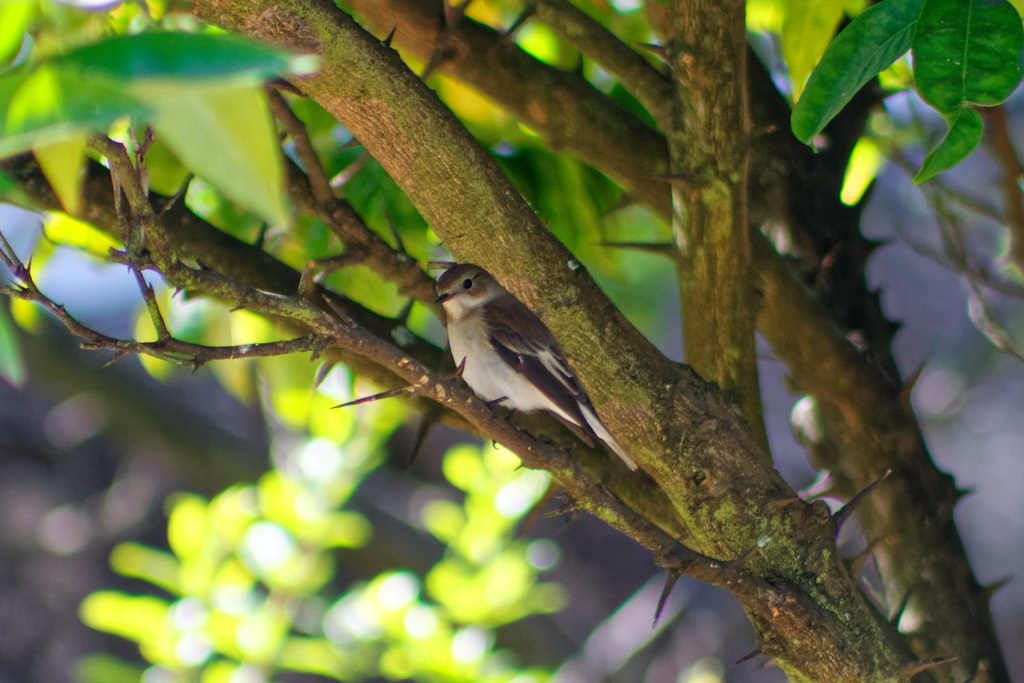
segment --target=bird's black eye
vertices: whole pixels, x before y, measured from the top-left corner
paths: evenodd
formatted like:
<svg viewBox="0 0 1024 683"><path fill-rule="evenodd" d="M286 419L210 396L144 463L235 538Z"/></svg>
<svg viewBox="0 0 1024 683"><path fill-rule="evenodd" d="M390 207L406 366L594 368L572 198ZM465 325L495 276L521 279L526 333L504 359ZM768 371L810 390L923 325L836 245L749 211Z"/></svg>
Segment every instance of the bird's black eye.
<svg viewBox="0 0 1024 683"><path fill-rule="evenodd" d="M467 290L471 288L473 283L471 278L466 278L462 283L463 288Z"/></svg>

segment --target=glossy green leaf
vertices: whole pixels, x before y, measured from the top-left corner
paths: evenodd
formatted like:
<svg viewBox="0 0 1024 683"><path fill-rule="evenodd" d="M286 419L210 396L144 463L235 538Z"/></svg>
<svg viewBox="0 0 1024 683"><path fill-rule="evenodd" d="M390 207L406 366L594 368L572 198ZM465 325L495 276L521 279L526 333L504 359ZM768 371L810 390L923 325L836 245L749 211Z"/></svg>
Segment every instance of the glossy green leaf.
<svg viewBox="0 0 1024 683"><path fill-rule="evenodd" d="M883 0L860 14L833 40L812 73L803 92L792 113L791 124L794 134L805 143L810 144L816 136L864 84L890 65L910 49L923 0Z"/></svg>
<svg viewBox="0 0 1024 683"><path fill-rule="evenodd" d="M1021 78L1021 51L1024 46L1024 29L1018 12L1006 0L927 0L922 8L913 44L915 84L923 98L943 113L956 113L966 103L992 106L1005 100L1015 89Z"/></svg>
<svg viewBox="0 0 1024 683"><path fill-rule="evenodd" d="M0 377L15 386L22 386L25 378L25 371L14 324L4 307L0 307Z"/></svg>
<svg viewBox="0 0 1024 683"><path fill-rule="evenodd" d="M37 3L31 0L3 0L0 4L0 65L9 62L16 57L23 43L25 32L37 9Z"/></svg>
<svg viewBox="0 0 1024 683"><path fill-rule="evenodd" d="M174 32L156 32L118 36L76 50L60 58L59 62L73 65L82 69L122 79L145 79L158 78L230 81L236 83L254 84L284 73L299 73L309 71L314 64L310 59L223 34L209 34Z"/></svg>
<svg viewBox="0 0 1024 683"><path fill-rule="evenodd" d="M975 110L965 107L954 114L946 116L946 120L949 130L938 146L926 156L921 169L915 177L914 182L919 184L942 172L951 168L970 155L980 142L983 131L983 124L980 114Z"/></svg>
<svg viewBox="0 0 1024 683"><path fill-rule="evenodd" d="M799 100L806 80L826 49L844 12L843 4L838 2L823 2L819 0L785 0L785 17L781 27L782 54L790 75L794 100Z"/></svg>
<svg viewBox="0 0 1024 683"><path fill-rule="evenodd" d="M131 86L130 92L155 112L152 125L157 136L186 167L215 187L231 200L253 211L272 224L281 224L287 215L282 160L275 129L264 93L257 86L189 83L184 84L158 80L140 82Z"/></svg>
<svg viewBox="0 0 1024 683"><path fill-rule="evenodd" d="M87 88L82 87L83 76L80 71L67 65L46 64L31 73L21 70L0 77L0 102L7 102L6 111L0 113L0 158L27 151L31 148L50 144L92 131L104 130L120 117L127 115L142 116L148 113L146 108L128 95L120 84L98 75L90 75Z"/></svg>

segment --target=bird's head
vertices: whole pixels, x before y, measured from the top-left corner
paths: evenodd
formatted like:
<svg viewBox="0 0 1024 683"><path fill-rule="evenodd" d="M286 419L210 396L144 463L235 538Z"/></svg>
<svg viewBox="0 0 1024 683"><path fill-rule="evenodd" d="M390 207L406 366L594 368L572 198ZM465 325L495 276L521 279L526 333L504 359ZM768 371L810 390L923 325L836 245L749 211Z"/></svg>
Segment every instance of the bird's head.
<svg viewBox="0 0 1024 683"><path fill-rule="evenodd" d="M442 304L450 317L459 318L467 312L485 304L503 291L492 275L478 266L470 264L459 264L449 269L438 279L437 286L438 296L435 301Z"/></svg>

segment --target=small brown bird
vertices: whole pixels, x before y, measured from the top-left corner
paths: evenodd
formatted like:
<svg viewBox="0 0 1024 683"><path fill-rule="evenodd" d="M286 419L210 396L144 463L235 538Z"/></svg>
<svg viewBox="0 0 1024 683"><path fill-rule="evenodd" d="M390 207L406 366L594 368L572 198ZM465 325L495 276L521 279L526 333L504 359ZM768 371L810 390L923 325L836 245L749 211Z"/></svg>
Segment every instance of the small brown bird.
<svg viewBox="0 0 1024 683"><path fill-rule="evenodd" d="M578 378L567 362L552 332L531 310L500 285L490 273L475 265L461 264L448 269L438 280L436 301L444 306L448 321L448 338L456 365L463 367L462 377L479 396L489 402L502 402L510 408L524 412L548 410L591 446L595 440L603 442L632 470L637 469L637 463L603 424Z"/></svg>

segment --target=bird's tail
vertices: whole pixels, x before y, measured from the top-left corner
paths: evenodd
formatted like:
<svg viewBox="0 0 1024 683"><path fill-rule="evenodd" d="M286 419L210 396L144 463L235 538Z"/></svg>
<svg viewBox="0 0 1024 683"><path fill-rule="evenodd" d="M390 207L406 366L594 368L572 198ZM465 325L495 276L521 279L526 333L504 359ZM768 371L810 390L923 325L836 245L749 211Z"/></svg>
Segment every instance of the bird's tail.
<svg viewBox="0 0 1024 683"><path fill-rule="evenodd" d="M631 470L637 470L638 464L619 442L610 433L592 407L588 405L580 405L581 412L594 436L608 446L627 466Z"/></svg>

